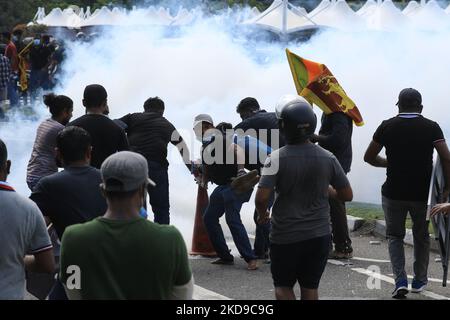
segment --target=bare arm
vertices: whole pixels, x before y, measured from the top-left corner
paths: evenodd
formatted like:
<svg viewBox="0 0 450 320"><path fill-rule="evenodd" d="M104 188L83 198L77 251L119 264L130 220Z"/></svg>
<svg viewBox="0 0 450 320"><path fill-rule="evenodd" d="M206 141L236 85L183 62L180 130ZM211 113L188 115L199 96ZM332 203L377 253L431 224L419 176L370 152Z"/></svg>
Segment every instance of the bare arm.
<svg viewBox="0 0 450 320"><path fill-rule="evenodd" d="M37 253L31 256L27 256L24 258L25 266L26 270L31 272L42 273L54 273L56 268L54 258L53 251L54 250L50 249L45 251Z"/></svg>
<svg viewBox="0 0 450 320"><path fill-rule="evenodd" d="M237 158L237 163L238 169L239 171L244 170L245 170L245 152L241 147L236 144L232 144L230 147L234 149L234 155L236 160Z"/></svg>
<svg viewBox="0 0 450 320"><path fill-rule="evenodd" d="M339 200L343 202L349 202L353 200L353 193L352 189L350 185L349 185L346 187L334 190L335 192L335 197Z"/></svg>
<svg viewBox="0 0 450 320"><path fill-rule="evenodd" d="M376 142L372 140L372 141L368 147L364 156L364 161L375 167L379 167L386 168L388 163L386 158L379 156L379 154L382 150L383 146Z"/></svg>
<svg viewBox="0 0 450 320"><path fill-rule="evenodd" d="M262 223L266 222L269 218L270 213L269 215L268 209L269 203L273 190L270 188L263 188L259 187L257 191L255 200L255 204L258 215L258 223Z"/></svg>
<svg viewBox="0 0 450 320"><path fill-rule="evenodd" d="M185 141L183 140L182 140L177 144L175 145L179 152L183 160L184 165L185 164L189 171L191 171L192 167L191 161L190 158L190 152L188 147Z"/></svg>

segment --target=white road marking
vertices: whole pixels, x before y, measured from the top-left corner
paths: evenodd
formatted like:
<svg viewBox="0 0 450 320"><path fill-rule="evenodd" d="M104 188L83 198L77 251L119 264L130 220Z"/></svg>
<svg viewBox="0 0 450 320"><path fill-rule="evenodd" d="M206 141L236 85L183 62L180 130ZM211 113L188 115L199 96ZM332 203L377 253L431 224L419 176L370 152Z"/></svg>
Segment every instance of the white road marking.
<svg viewBox="0 0 450 320"><path fill-rule="evenodd" d="M443 281L442 279L434 278L428 278L428 281L431 282L440 283L440 285ZM408 279L413 279L414 277L410 275L407 275ZM393 276L393 274L388 274L389 276ZM450 281L447 281L447 284L450 284Z"/></svg>
<svg viewBox="0 0 450 320"><path fill-rule="evenodd" d="M197 285L194 286L194 290L193 299L196 300L232 300L232 299L225 296L219 294L215 292L204 288Z"/></svg>
<svg viewBox="0 0 450 320"><path fill-rule="evenodd" d="M328 259L328 261L327 262L334 265L343 266L348 266L353 264L350 262L343 262L339 260L332 259Z"/></svg>
<svg viewBox="0 0 450 320"><path fill-rule="evenodd" d="M352 268L351 270L355 271L362 274L378 279L384 281L393 285L395 285L395 281L393 278L377 273L373 272L373 271L362 268ZM441 295L428 291L425 290L420 293L421 294L430 298L438 300L450 300L450 298Z"/></svg>
<svg viewBox="0 0 450 320"><path fill-rule="evenodd" d="M354 260L365 261L379 263L390 263L390 260L384 260L368 258L358 257L353 257L352 259Z"/></svg>

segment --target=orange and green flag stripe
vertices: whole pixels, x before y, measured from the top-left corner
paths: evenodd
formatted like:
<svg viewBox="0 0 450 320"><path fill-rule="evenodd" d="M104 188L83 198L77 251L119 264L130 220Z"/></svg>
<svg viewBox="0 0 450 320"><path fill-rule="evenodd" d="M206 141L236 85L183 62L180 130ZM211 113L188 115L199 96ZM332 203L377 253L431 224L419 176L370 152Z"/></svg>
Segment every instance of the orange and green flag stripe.
<svg viewBox="0 0 450 320"><path fill-rule="evenodd" d="M364 124L363 119L355 103L351 100L337 81L335 77L325 65L302 58L294 54L286 49L287 56L290 67L298 94L302 96L312 104L314 104L323 110L327 114L335 112L343 112L350 116L358 127Z"/></svg>

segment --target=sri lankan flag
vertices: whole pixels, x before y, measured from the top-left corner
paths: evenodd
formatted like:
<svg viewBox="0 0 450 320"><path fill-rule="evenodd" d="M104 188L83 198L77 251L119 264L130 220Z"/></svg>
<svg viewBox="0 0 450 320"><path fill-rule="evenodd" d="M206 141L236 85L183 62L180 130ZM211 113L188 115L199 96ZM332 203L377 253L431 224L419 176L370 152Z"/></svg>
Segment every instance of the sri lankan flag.
<svg viewBox="0 0 450 320"><path fill-rule="evenodd" d="M362 126L364 123L361 115L356 105L347 95L334 76L325 65L304 59L294 54L286 49L287 56L297 91L299 95L303 97L311 103L317 105L326 114L337 112L341 112L345 113L351 118L357 126Z"/></svg>

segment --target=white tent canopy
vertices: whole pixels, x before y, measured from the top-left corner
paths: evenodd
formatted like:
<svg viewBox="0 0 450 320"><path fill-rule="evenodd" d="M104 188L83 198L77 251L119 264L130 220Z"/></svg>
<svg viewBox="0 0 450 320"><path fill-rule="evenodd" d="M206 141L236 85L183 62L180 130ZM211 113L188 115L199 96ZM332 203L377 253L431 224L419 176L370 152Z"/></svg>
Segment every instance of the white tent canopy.
<svg viewBox="0 0 450 320"><path fill-rule="evenodd" d="M351 30L360 29L364 27L364 20L351 9L345 0L339 0L333 3L328 7L320 12L318 12L315 16L311 16L311 18L317 25L335 28L338 29Z"/></svg>
<svg viewBox="0 0 450 320"><path fill-rule="evenodd" d="M93 15L89 18L84 21L80 24L81 27L96 26L109 26L120 25L122 21L122 15L116 11L114 14L110 9L106 7L102 7L101 9L95 11Z"/></svg>
<svg viewBox="0 0 450 320"><path fill-rule="evenodd" d="M70 8L63 11L59 8L54 8L48 15L41 19L36 22L45 25L49 27L67 27L71 28L76 27L80 20L74 11Z"/></svg>
<svg viewBox="0 0 450 320"><path fill-rule="evenodd" d="M387 0L382 3L376 6L375 10L364 16L368 28L374 30L391 31L395 31L406 28L410 25L410 21L394 4L391 0Z"/></svg>
<svg viewBox="0 0 450 320"><path fill-rule="evenodd" d="M302 16L298 9L289 4L287 0L275 0L270 7L258 16L243 23L244 24L249 25L254 24L275 32L285 34L290 33L304 29L308 29L316 27L316 24L311 21L307 16Z"/></svg>
<svg viewBox="0 0 450 320"><path fill-rule="evenodd" d="M412 16L411 19L414 26L419 29L426 30L440 30L445 29L450 27L450 20L448 16L435 0L431 0L424 5L418 12L418 13Z"/></svg>
<svg viewBox="0 0 450 320"><path fill-rule="evenodd" d="M376 4L375 0L367 0L366 2L356 13L361 16L370 15L374 11L376 10L377 2Z"/></svg>
<svg viewBox="0 0 450 320"><path fill-rule="evenodd" d="M398 9L391 0L368 0L356 13L352 10L345 0L322 0L315 9L308 13L304 8L294 6L287 0L274 0L268 9L261 13L255 7L237 11L230 8L226 13L215 17L216 21L223 23L233 23L243 21L243 25L254 25L281 34L287 34L299 31L326 27L344 30L357 30L364 29L386 31L396 31L411 28L428 31L450 30L450 4L445 10L434 0L421 0L420 4L417 0L410 1L403 10ZM200 9L188 10L180 7L176 15L172 16L168 8L151 6L146 8L134 8L129 11L116 7L112 9L105 7L98 9L92 14L89 6L85 10L76 6L71 6L63 11L59 8L54 9L46 16L44 8L39 8L33 20L33 22L53 27L79 28L93 26L119 26L123 25L134 26L146 25L151 26L179 26L188 25L204 13Z"/></svg>
<svg viewBox="0 0 450 320"><path fill-rule="evenodd" d="M331 7L331 1L329 0L322 0L316 8L309 13L309 17L312 18L313 18L317 15L323 13Z"/></svg>
<svg viewBox="0 0 450 320"><path fill-rule="evenodd" d="M403 14L409 17L410 17L417 14L420 10L421 9L421 5L416 1L412 0L414 1L410 1L407 6L402 10Z"/></svg>

